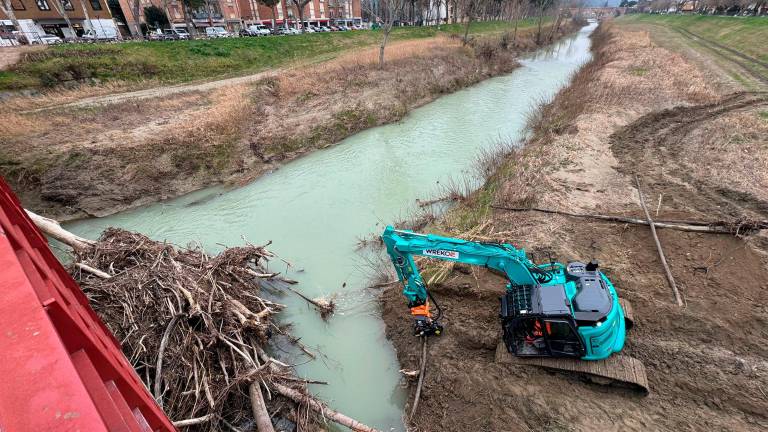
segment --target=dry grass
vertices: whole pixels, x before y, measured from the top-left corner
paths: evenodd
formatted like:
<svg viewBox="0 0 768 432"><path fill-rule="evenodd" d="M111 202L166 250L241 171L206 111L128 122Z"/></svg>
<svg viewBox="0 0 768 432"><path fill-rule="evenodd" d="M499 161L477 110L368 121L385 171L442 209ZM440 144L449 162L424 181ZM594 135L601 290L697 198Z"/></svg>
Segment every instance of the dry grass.
<svg viewBox="0 0 768 432"><path fill-rule="evenodd" d="M4 113L9 112L23 112L35 110L78 101L86 98L122 92L139 88L144 88L151 87L159 84L151 80L145 80L137 83L109 82L96 85L82 85L70 89L60 88L45 90L28 94L19 94L13 97L3 100L0 111Z"/></svg>

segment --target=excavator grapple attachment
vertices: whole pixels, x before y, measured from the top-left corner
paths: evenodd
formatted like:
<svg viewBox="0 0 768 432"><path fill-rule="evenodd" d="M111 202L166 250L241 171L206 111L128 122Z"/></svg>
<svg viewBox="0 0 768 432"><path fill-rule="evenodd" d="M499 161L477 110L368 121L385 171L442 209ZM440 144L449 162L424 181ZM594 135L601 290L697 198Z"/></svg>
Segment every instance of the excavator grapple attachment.
<svg viewBox="0 0 768 432"><path fill-rule="evenodd" d="M604 360L592 361L582 361L578 359L543 357L518 357L509 353L504 343L500 342L497 347L495 361L504 364L527 365L584 376L594 382L600 384L615 385L629 388L645 396L649 393L648 383L645 368L641 361L625 355L614 355Z"/></svg>

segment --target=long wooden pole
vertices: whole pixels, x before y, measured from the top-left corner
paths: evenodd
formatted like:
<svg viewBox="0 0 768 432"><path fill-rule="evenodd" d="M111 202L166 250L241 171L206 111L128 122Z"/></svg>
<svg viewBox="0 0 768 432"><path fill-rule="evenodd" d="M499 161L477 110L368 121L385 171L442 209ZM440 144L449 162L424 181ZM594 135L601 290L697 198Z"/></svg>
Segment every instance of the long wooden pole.
<svg viewBox="0 0 768 432"><path fill-rule="evenodd" d="M651 217L644 200L639 179L637 175L635 175L635 180L641 206L646 216L655 244L669 284L673 291L677 305L682 307L683 303L675 281L665 257L664 252L656 232L655 225Z"/></svg>
<svg viewBox="0 0 768 432"><path fill-rule="evenodd" d="M683 231L694 232L718 234L735 234L764 229L768 229L768 221L753 221L743 224L720 221L709 222L705 221L685 220L666 220L662 221L653 221L653 225L657 228L665 228ZM606 215L585 213L576 213L549 209L530 207L511 207L495 205L489 207L499 210L517 212L530 211L561 215L572 217L602 220L613 222L626 223L640 225L651 225L647 220L621 216Z"/></svg>
<svg viewBox="0 0 768 432"><path fill-rule="evenodd" d="M426 336L422 338L422 356L420 369L418 382L413 405L409 416L409 420L411 420L415 414L417 410L420 399L423 384L425 376L427 359L427 338Z"/></svg>

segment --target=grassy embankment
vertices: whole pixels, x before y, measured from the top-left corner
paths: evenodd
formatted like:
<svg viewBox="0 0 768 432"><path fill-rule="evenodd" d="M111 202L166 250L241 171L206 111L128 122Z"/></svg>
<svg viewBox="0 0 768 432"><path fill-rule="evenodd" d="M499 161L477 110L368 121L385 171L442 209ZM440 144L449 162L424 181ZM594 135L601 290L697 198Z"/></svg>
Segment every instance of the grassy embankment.
<svg viewBox="0 0 768 432"><path fill-rule="evenodd" d="M746 90L760 89L767 82L768 72L768 46L765 42L768 38L768 19L764 17L738 17L687 15L660 15L639 14L623 17L616 22L624 25L643 28L652 33L654 42L673 51L679 51L688 49L699 53L693 57L699 56L705 63L710 62L718 66L721 71Z"/></svg>
<svg viewBox="0 0 768 432"><path fill-rule="evenodd" d="M687 30L697 35L716 42L763 61L768 61L768 17L736 17L692 15L664 15L636 14L622 17L619 22L663 25L674 28Z"/></svg>
<svg viewBox="0 0 768 432"><path fill-rule="evenodd" d="M66 81L96 79L103 81L128 81L152 80L165 84L171 84L265 70L297 61L314 62L330 59L342 51L379 44L381 31L352 31L333 33L320 33L291 36L135 43L61 45L28 55L25 60L6 71L0 71L0 91L7 90L51 87ZM436 27L406 27L394 29L391 37L393 41L436 37L440 35L463 34L463 26L458 23ZM511 25L508 21L472 22L470 34L493 34L509 30ZM520 23L520 29L533 28L536 23L531 19Z"/></svg>

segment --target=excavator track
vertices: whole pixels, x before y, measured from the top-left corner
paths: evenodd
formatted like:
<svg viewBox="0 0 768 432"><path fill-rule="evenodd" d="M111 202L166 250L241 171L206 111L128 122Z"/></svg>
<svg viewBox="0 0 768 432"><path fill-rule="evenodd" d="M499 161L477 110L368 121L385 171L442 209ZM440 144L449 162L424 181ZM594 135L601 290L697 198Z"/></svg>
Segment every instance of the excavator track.
<svg viewBox="0 0 768 432"><path fill-rule="evenodd" d="M645 368L641 361L625 355L614 355L605 360L593 361L588 361L566 358L517 357L509 353L504 343L500 342L497 347L495 359L497 363L527 365L541 367L547 369L582 375L599 384L616 385L632 389L645 396L649 393L648 383Z"/></svg>
<svg viewBox="0 0 768 432"><path fill-rule="evenodd" d="M627 331L633 328L634 324L634 314L632 306L630 302L622 298L619 298L619 303L624 313L625 319L625 325Z"/></svg>
<svg viewBox="0 0 768 432"><path fill-rule="evenodd" d="M504 343L500 342L496 351L496 363L502 363L527 365L541 367L547 369L582 375L599 384L616 385L632 389L644 395L650 393L645 368L641 361L625 355L614 355L605 360L595 361L588 361L566 358L518 357L509 353ZM631 302L619 297L619 302L624 312L627 331L634 326L634 316Z"/></svg>

